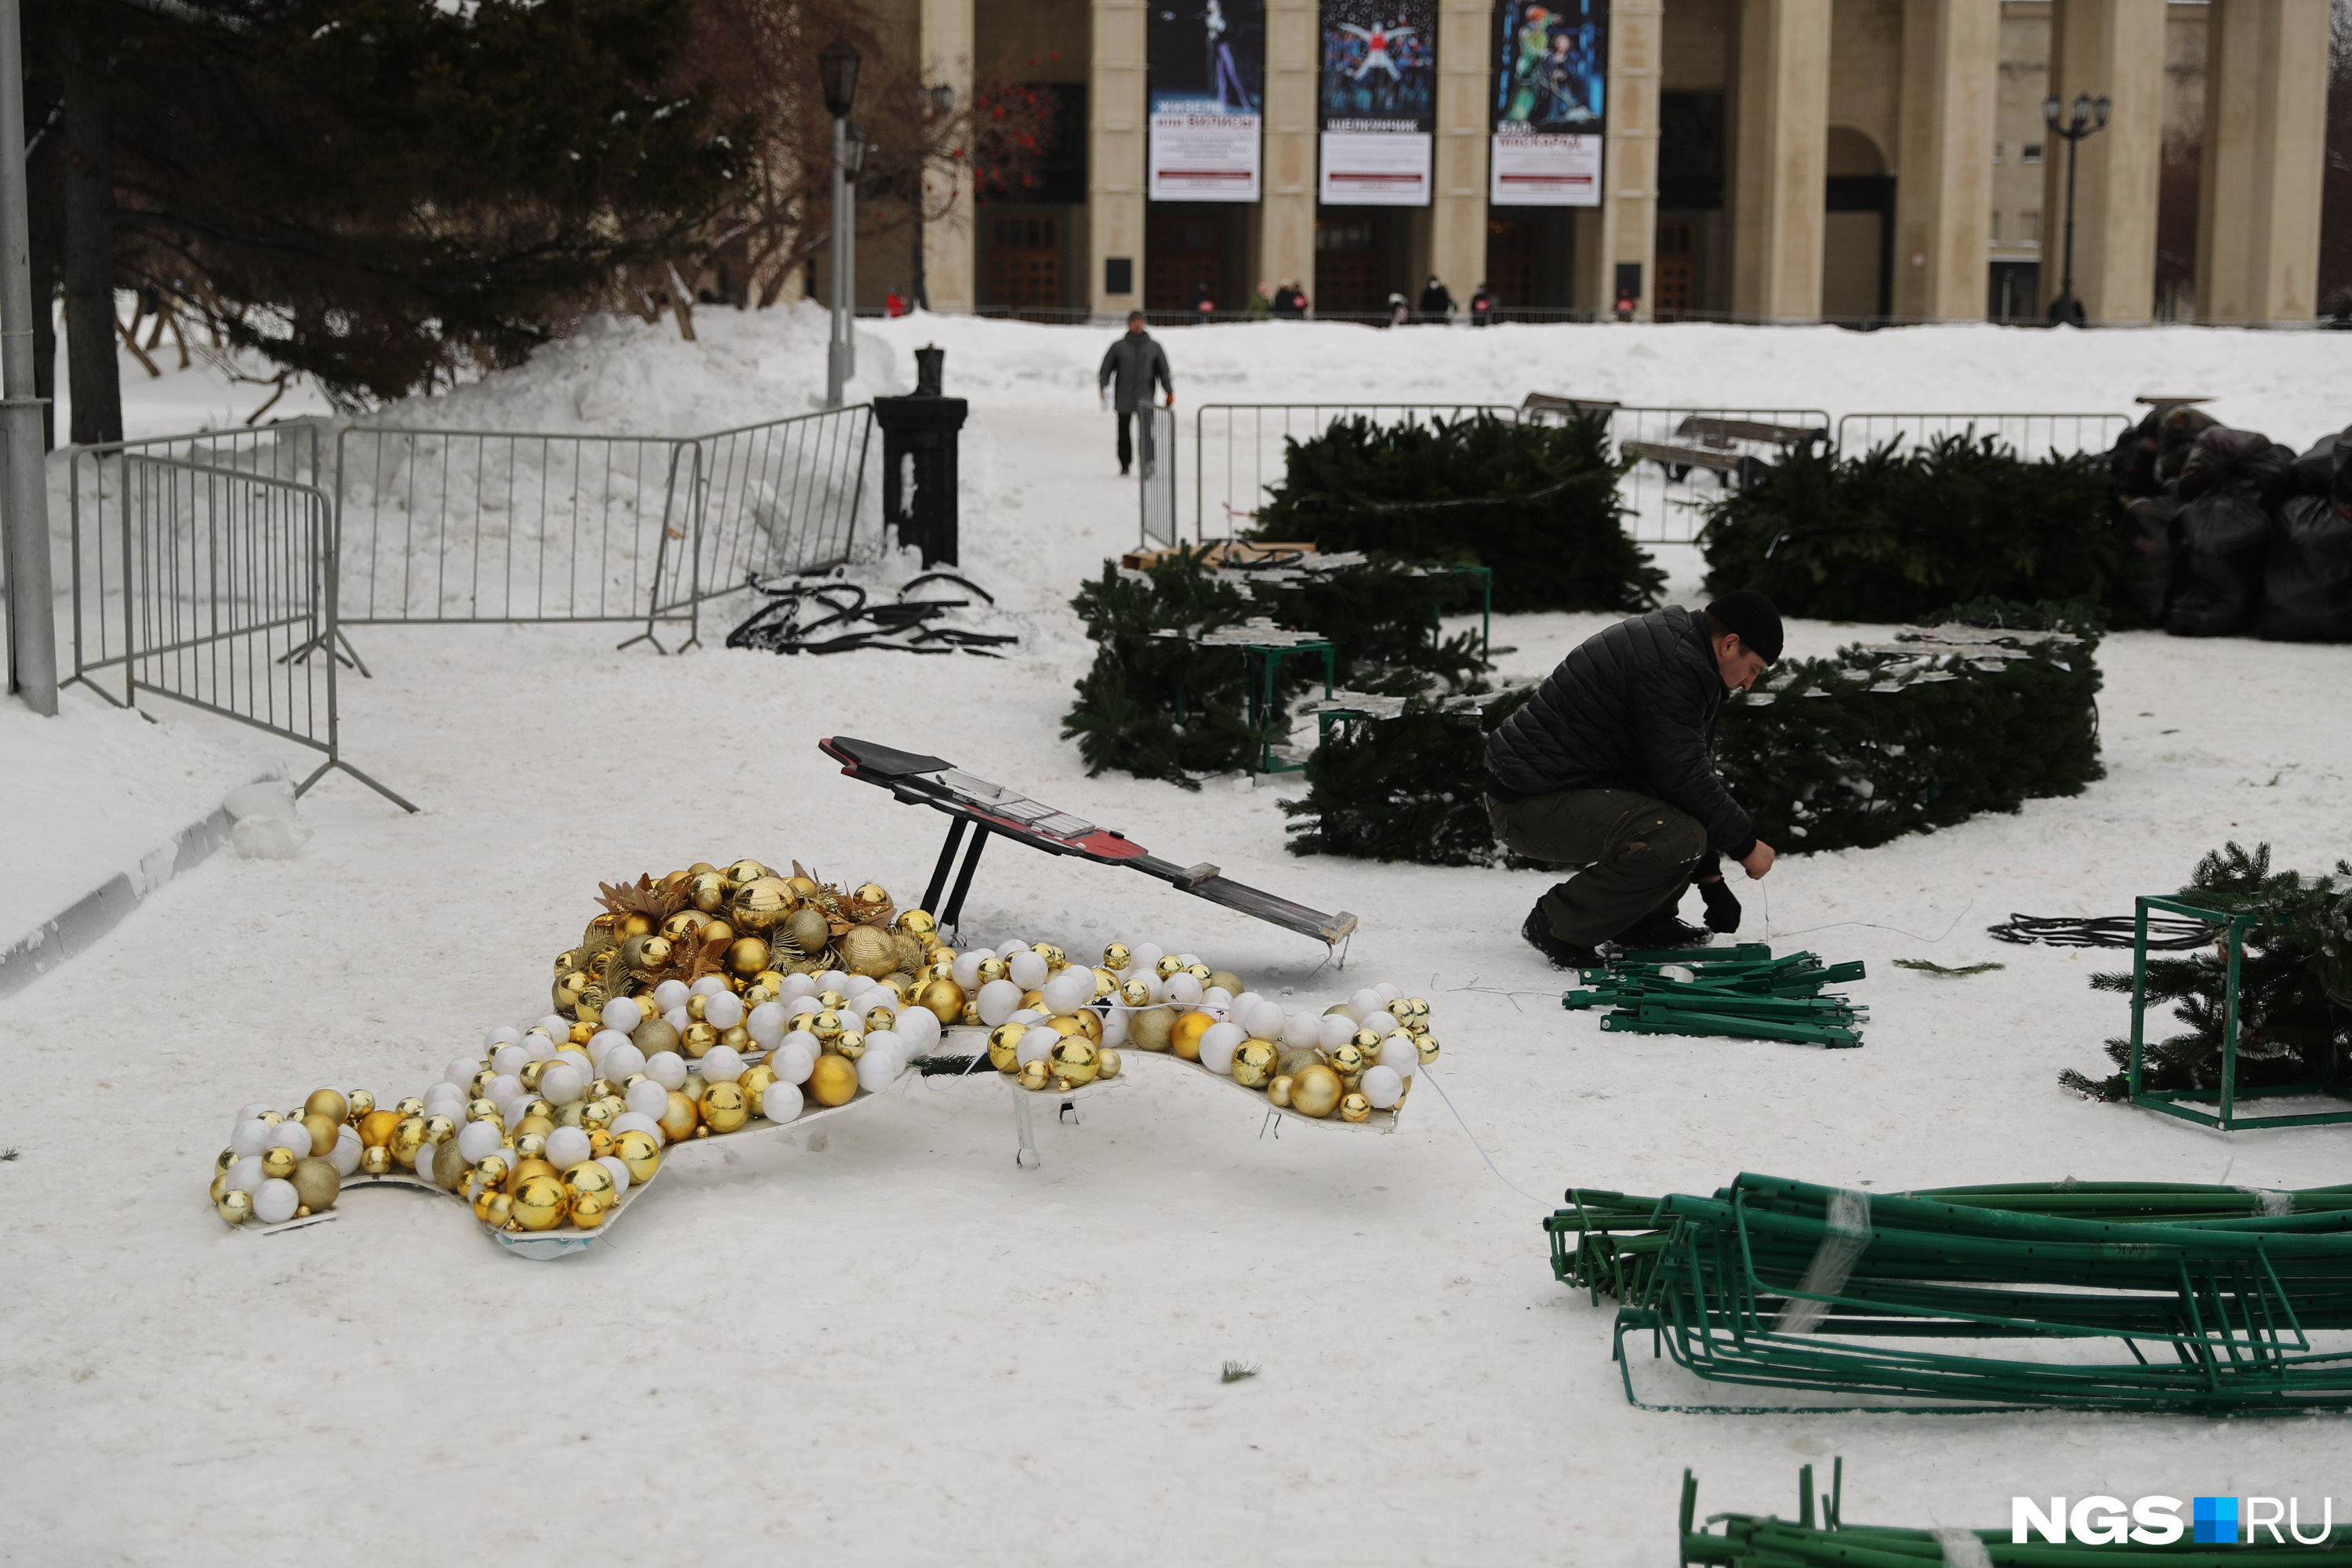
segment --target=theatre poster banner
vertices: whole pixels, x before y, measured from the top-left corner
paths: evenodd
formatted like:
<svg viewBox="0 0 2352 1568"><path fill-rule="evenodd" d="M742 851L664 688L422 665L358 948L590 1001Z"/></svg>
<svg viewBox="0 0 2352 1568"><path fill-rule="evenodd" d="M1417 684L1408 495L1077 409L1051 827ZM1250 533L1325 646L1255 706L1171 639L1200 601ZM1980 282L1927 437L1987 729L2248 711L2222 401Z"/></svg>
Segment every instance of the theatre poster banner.
<svg viewBox="0 0 2352 1568"><path fill-rule="evenodd" d="M1260 199L1265 0L1157 0L1149 12L1148 35L1150 93L1149 198L1156 202L1255 202Z"/></svg>
<svg viewBox="0 0 2352 1568"><path fill-rule="evenodd" d="M1507 0L1496 7L1489 201L1494 205L1598 205L1601 195L1608 47L1608 0Z"/></svg>
<svg viewBox="0 0 2352 1568"><path fill-rule="evenodd" d="M1318 199L1328 205L1421 206L1430 205L1437 68L1436 0L1321 0L1320 17L1321 58L1318 94L1320 144Z"/></svg>

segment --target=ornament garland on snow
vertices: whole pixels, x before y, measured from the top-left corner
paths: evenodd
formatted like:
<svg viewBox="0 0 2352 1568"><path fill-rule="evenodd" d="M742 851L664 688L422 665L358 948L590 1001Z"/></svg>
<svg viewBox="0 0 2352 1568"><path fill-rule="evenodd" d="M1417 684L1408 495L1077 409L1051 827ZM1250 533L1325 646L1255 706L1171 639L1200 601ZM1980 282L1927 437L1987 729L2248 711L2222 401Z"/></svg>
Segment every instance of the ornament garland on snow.
<svg viewBox="0 0 2352 1568"><path fill-rule="evenodd" d="M1413 1066L1436 1058L1425 1003L1402 1003L1393 985L1359 992L1323 1018L1285 1011L1191 955L1113 944L1099 969L1075 964L1052 942L954 951L925 910L897 911L887 890L871 883L845 891L794 866L789 878L749 858L602 887L604 910L554 963L553 1012L520 1026L496 1027L421 1092L384 1110L372 1091L319 1089L296 1110L246 1105L215 1165L209 1195L226 1222L275 1225L327 1212L351 1178L414 1180L462 1197L494 1232L584 1234L600 1229L660 1168L668 1146L831 1111L887 1089L953 1025L988 1029L989 1058L1024 1089L1063 1091L1120 1074L1119 1046L1179 1055L1305 1116L1361 1122L1402 1102Z"/></svg>

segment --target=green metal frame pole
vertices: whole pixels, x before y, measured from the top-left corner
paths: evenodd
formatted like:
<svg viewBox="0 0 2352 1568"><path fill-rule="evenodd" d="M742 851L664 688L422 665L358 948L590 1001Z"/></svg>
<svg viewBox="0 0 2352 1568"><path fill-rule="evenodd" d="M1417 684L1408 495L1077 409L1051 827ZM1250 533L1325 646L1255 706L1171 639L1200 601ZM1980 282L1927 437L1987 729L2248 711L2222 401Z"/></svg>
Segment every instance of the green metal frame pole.
<svg viewBox="0 0 2352 1568"><path fill-rule="evenodd" d="M2242 928L2234 917L2227 925L2225 937L2227 963L2222 1068L2220 1089L2220 1124L2224 1131L2232 1130L2240 1009L2240 965L2242 950Z"/></svg>
<svg viewBox="0 0 2352 1568"><path fill-rule="evenodd" d="M2134 951L2132 1003L2128 1068L2128 1094L2135 1104L2139 1102L2142 1091L2148 905L2146 897L2137 898Z"/></svg>
<svg viewBox="0 0 2352 1568"><path fill-rule="evenodd" d="M0 426L5 437L5 492L0 499L0 543L5 543L8 602L8 686L33 711L46 717L58 711L58 657L40 398L36 395L33 303L30 279L22 53L18 0L0 0Z"/></svg>

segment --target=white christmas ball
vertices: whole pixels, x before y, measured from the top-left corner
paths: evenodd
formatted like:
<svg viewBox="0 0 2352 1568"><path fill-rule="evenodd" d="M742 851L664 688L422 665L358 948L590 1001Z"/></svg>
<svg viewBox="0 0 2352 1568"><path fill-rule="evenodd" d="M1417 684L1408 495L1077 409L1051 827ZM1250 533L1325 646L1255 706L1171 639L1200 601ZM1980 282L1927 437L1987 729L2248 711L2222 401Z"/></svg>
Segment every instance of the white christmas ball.
<svg viewBox="0 0 2352 1568"><path fill-rule="evenodd" d="M1286 1045L1299 1048L1318 1046L1321 1037L1320 1020L1317 1014L1306 1010L1298 1010L1289 1014L1286 1022L1282 1037Z"/></svg>
<svg viewBox="0 0 2352 1568"><path fill-rule="evenodd" d="M792 998L783 1003L788 1023L793 1019L813 1015L824 1010L822 1005L814 994L804 994Z"/></svg>
<svg viewBox="0 0 2352 1568"><path fill-rule="evenodd" d="M1288 1026L1288 1019L1278 1003L1261 997L1255 1001L1245 1017L1237 1016L1237 1021L1243 1022L1254 1037L1276 1041L1283 1039Z"/></svg>
<svg viewBox="0 0 2352 1568"><path fill-rule="evenodd" d="M1357 1026L1352 1017L1343 1013L1322 1015L1318 1019L1318 1038L1317 1043L1323 1049L1329 1050L1348 1042L1356 1031Z"/></svg>
<svg viewBox="0 0 2352 1568"><path fill-rule="evenodd" d="M630 1113L646 1115L656 1121L667 1109L668 1089L657 1080L649 1076L629 1087L625 1098Z"/></svg>
<svg viewBox="0 0 2352 1568"><path fill-rule="evenodd" d="M281 1179L264 1180L252 1195L253 1215L255 1218L266 1224L277 1224L293 1218L299 1205L299 1196L291 1182Z"/></svg>
<svg viewBox="0 0 2352 1568"><path fill-rule="evenodd" d="M657 1118L633 1108L613 1120L608 1130L614 1137L630 1131L641 1131L660 1137L660 1126Z"/></svg>
<svg viewBox="0 0 2352 1568"><path fill-rule="evenodd" d="M689 988L689 995L709 995L730 990L725 979L716 974L707 974L694 981Z"/></svg>
<svg viewBox="0 0 2352 1568"><path fill-rule="evenodd" d="M519 1076L510 1074L494 1076L485 1087L484 1092L488 1098L503 1104L520 1096L523 1092Z"/></svg>
<svg viewBox="0 0 2352 1568"><path fill-rule="evenodd" d="M937 1016L926 1007L917 1005L898 1009L893 1027L895 1031L908 1047L911 1054L920 1054L937 1044L941 1037L941 1026Z"/></svg>
<svg viewBox="0 0 2352 1568"><path fill-rule="evenodd" d="M269 1146L287 1148L299 1159L309 1155L311 1152L311 1139L309 1130L298 1120L290 1120L273 1125L270 1130Z"/></svg>
<svg viewBox="0 0 2352 1568"><path fill-rule="evenodd" d="M813 1072L814 1062L818 1054L814 1037L803 1034L789 1037L770 1059L769 1064L777 1074L778 1082L796 1086L806 1082ZM804 1046L796 1041L807 1041Z"/></svg>
<svg viewBox="0 0 2352 1568"><path fill-rule="evenodd" d="M230 1148L239 1156L259 1155L271 1146L270 1138L273 1125L257 1119L249 1119L237 1123L233 1131Z"/></svg>
<svg viewBox="0 0 2352 1568"><path fill-rule="evenodd" d="M1366 1068L1360 1081L1360 1090L1372 1107L1377 1110L1389 1110L1396 1104L1403 1091L1403 1076L1392 1067L1383 1064Z"/></svg>
<svg viewBox="0 0 2352 1568"><path fill-rule="evenodd" d="M652 995L657 1011L666 1014L674 1009L685 1006L691 993L686 983L673 978L662 982L655 987Z"/></svg>
<svg viewBox="0 0 2352 1568"><path fill-rule="evenodd" d="M1092 971L1074 964L1053 975L1043 987L1044 1001L1050 1011L1057 1016L1072 1013L1093 998L1095 986Z"/></svg>
<svg viewBox="0 0 2352 1568"><path fill-rule="evenodd" d="M795 973L785 976L779 999L788 1002L796 997L813 997L819 989L812 976L803 973Z"/></svg>
<svg viewBox="0 0 2352 1568"><path fill-rule="evenodd" d="M557 1052L558 1047L554 1039L540 1030L534 1029L524 1035L522 1043L532 1060L543 1060L551 1058ZM564 1037L568 1040L568 1031Z"/></svg>
<svg viewBox="0 0 2352 1568"><path fill-rule="evenodd" d="M744 1027L754 1040L771 1048L783 1037L789 1027L785 1007L774 1001L768 1001L752 1009L745 1019Z"/></svg>
<svg viewBox="0 0 2352 1568"><path fill-rule="evenodd" d="M1375 984L1372 988L1379 995L1383 1005L1395 1001L1402 994L1400 988L1391 983L1382 982Z"/></svg>
<svg viewBox="0 0 2352 1568"><path fill-rule="evenodd" d="M645 1016L645 1012L636 1000L627 997L617 997L607 1001L602 1009L601 1019L605 1026L627 1034L635 1030Z"/></svg>
<svg viewBox="0 0 2352 1568"><path fill-rule="evenodd" d="M1031 1061L1046 1059L1054 1047L1064 1037L1048 1025L1033 1025L1022 1038L1016 1049L1016 1060L1019 1065L1025 1066Z"/></svg>
<svg viewBox="0 0 2352 1568"><path fill-rule="evenodd" d="M592 1061L602 1062L604 1053L618 1046L628 1045L631 1037L620 1031L610 1029L602 1029L593 1034L584 1049Z"/></svg>
<svg viewBox="0 0 2352 1568"><path fill-rule="evenodd" d="M621 1044L607 1050L598 1066L600 1076L620 1082L634 1075L643 1071L646 1059L643 1051L631 1041L624 1040Z"/></svg>
<svg viewBox="0 0 2352 1568"><path fill-rule="evenodd" d="M1131 967L1123 973L1131 974L1152 971L1160 958L1165 955L1165 950L1157 944L1148 942L1130 944Z"/></svg>
<svg viewBox="0 0 2352 1568"><path fill-rule="evenodd" d="M730 991L711 994L706 1001L704 1019L721 1031L734 1026L742 1021L745 1011L740 998Z"/></svg>
<svg viewBox="0 0 2352 1568"><path fill-rule="evenodd" d="M631 1180L625 1163L614 1155L608 1154L596 1157L596 1163L604 1167L614 1179L614 1194L616 1199L625 1194Z"/></svg>
<svg viewBox="0 0 2352 1568"><path fill-rule="evenodd" d="M1372 1030L1376 1035L1384 1037L1395 1031L1399 1026L1397 1020L1384 1009L1377 1009L1365 1016L1359 1023L1359 1028Z"/></svg>
<svg viewBox="0 0 2352 1568"><path fill-rule="evenodd" d="M974 949L959 953L951 965L951 976L961 987L970 994L979 984L979 968L987 956L985 950Z"/></svg>
<svg viewBox="0 0 2352 1568"><path fill-rule="evenodd" d="M1005 1022L1019 1005L1024 989L1010 979L990 981L982 986L975 999L976 1007L982 1024L992 1028Z"/></svg>
<svg viewBox="0 0 2352 1568"><path fill-rule="evenodd" d="M578 1068L568 1062L559 1061L551 1064L543 1070L539 1080L538 1092L552 1105L560 1107L578 1101L583 1097L588 1080Z"/></svg>
<svg viewBox="0 0 2352 1568"><path fill-rule="evenodd" d="M241 1109L235 1120L238 1122L259 1118L268 1111L277 1108L267 1102L250 1102Z"/></svg>
<svg viewBox="0 0 2352 1568"><path fill-rule="evenodd" d="M740 1079L745 1067L743 1057L732 1047L720 1045L712 1047L699 1061L698 1069L707 1082L732 1082Z"/></svg>
<svg viewBox="0 0 2352 1568"><path fill-rule="evenodd" d="M844 971L836 968L821 972L817 976L819 991L831 991L846 995L850 976Z"/></svg>
<svg viewBox="0 0 2352 1568"><path fill-rule="evenodd" d="M1221 1074L1230 1074L1234 1050L1250 1037L1239 1025L1226 1021L1214 1024L1202 1032L1199 1043L1199 1058L1201 1065L1212 1071Z"/></svg>
<svg viewBox="0 0 2352 1568"><path fill-rule="evenodd" d="M559 1126L547 1135L545 1144L545 1158L560 1171L566 1171L593 1156L593 1145L587 1133L578 1127Z"/></svg>
<svg viewBox="0 0 2352 1568"><path fill-rule="evenodd" d="M688 1010L683 1005L664 1014L664 1020L682 1036L694 1021Z"/></svg>
<svg viewBox="0 0 2352 1568"><path fill-rule="evenodd" d="M1347 1016L1358 1020L1383 1007L1384 1000L1376 990L1367 987L1355 992L1348 1000L1345 1005Z"/></svg>
<svg viewBox="0 0 2352 1568"><path fill-rule="evenodd" d="M362 1145L355 1130L345 1125L340 1131L336 1146L330 1157L336 1167L339 1176L348 1178L359 1169L362 1156Z"/></svg>
<svg viewBox="0 0 2352 1568"><path fill-rule="evenodd" d="M1188 968L1202 962L1196 953L1183 952L1177 955L1180 965Z"/></svg>
<svg viewBox="0 0 2352 1568"><path fill-rule="evenodd" d="M560 1040L567 1038L572 1021L551 1012L529 1026L537 1028L548 1034L551 1037Z"/></svg>
<svg viewBox="0 0 2352 1568"><path fill-rule="evenodd" d="M481 1069L483 1064L478 1058L458 1058L449 1061L444 1072L444 1080L461 1087L467 1086L476 1073Z"/></svg>
<svg viewBox="0 0 2352 1568"><path fill-rule="evenodd" d="M1021 940L1016 938L1008 940L995 951L995 956L1009 960L1013 955L1028 949L1028 944Z"/></svg>
<svg viewBox="0 0 2352 1568"><path fill-rule="evenodd" d="M797 1083L781 1077L762 1092L761 1111L762 1116L771 1121L786 1122L793 1121L801 1113L804 1104L804 1097Z"/></svg>
<svg viewBox="0 0 2352 1568"><path fill-rule="evenodd" d="M257 1153L242 1157L232 1165L226 1184L228 1189L245 1192L249 1195L256 1191L266 1178L263 1173L261 1156Z"/></svg>
<svg viewBox="0 0 2352 1568"><path fill-rule="evenodd" d="M1186 973L1180 973L1166 981L1166 994L1170 1001L1179 1005L1189 1006L1202 1001L1202 986L1197 978Z"/></svg>
<svg viewBox="0 0 2352 1568"><path fill-rule="evenodd" d="M593 1079L596 1075L592 1062L583 1050L572 1048L558 1052L558 1058L574 1065L582 1073L584 1079Z"/></svg>
<svg viewBox="0 0 2352 1568"><path fill-rule="evenodd" d="M898 1077L902 1066L895 1052L875 1050L870 1047L856 1063L856 1075L860 1089L868 1093L878 1093L887 1089Z"/></svg>
<svg viewBox="0 0 2352 1568"><path fill-rule="evenodd" d="M1409 1076L1419 1065L1418 1050L1410 1036L1399 1030L1389 1035L1381 1041L1378 1060L1381 1066L1394 1069L1401 1075Z"/></svg>
<svg viewBox="0 0 2352 1568"><path fill-rule="evenodd" d="M439 1092L428 1091L424 1098L426 1116L446 1115L457 1121L463 1121L467 1101L463 1093L446 1084L434 1086Z"/></svg>
<svg viewBox="0 0 2352 1568"><path fill-rule="evenodd" d="M500 1127L488 1121L467 1123L457 1133L460 1154L470 1163L477 1163L499 1149L504 1142Z"/></svg>
<svg viewBox="0 0 2352 1568"><path fill-rule="evenodd" d="M519 1073L531 1059L529 1050L518 1041L502 1044L492 1052L489 1060L492 1069L498 1074L511 1075Z"/></svg>
<svg viewBox="0 0 2352 1568"><path fill-rule="evenodd" d="M483 1048L486 1054L494 1053L500 1046L520 1042L521 1031L515 1027L500 1026L490 1029L486 1035Z"/></svg>
<svg viewBox="0 0 2352 1568"><path fill-rule="evenodd" d="M1025 949L1012 955L1008 961L1008 972L1011 981L1024 992L1041 987L1047 978L1048 967L1044 957L1032 951Z"/></svg>
<svg viewBox="0 0 2352 1568"><path fill-rule="evenodd" d="M643 1069L648 1079L660 1084L665 1090L675 1090L683 1084L688 1075L687 1066L677 1053L665 1050L655 1054L647 1059Z"/></svg>
<svg viewBox="0 0 2352 1568"><path fill-rule="evenodd" d="M1241 1010L1254 1005L1264 998L1255 990L1245 989L1237 994L1233 996L1230 1003L1235 1021L1241 1021L1240 1016Z"/></svg>
<svg viewBox="0 0 2352 1568"><path fill-rule="evenodd" d="M1116 1047L1126 1043L1129 1035L1129 1015L1125 1009L1113 1009L1104 1016L1102 1026L1102 1042L1104 1046Z"/></svg>
<svg viewBox="0 0 2352 1568"><path fill-rule="evenodd" d="M884 1029L866 1035L866 1049L868 1055L877 1050L886 1050L896 1057L903 1066L911 1059L912 1052L908 1050L904 1037L894 1029Z"/></svg>

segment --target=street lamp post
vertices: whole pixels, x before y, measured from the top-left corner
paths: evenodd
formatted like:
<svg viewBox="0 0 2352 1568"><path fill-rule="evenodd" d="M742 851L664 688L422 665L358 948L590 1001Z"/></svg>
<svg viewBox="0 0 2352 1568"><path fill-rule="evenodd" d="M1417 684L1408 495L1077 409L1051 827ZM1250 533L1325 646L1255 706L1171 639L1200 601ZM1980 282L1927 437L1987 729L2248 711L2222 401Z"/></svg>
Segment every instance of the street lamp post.
<svg viewBox="0 0 2352 1568"><path fill-rule="evenodd" d="M827 408L841 406L844 387L856 373L852 317L854 307L854 246L850 236L854 218L850 194L852 134L846 120L853 107L862 57L847 42L837 40L819 52L818 62L824 103L834 121L834 163L831 196L832 242L831 331L827 359Z"/></svg>
<svg viewBox="0 0 2352 1568"><path fill-rule="evenodd" d="M924 240L925 167L915 170L913 197L913 249L910 301L913 306L928 310L930 307L928 296ZM941 84L927 89L928 101L935 119L944 120L952 113L955 94L952 86Z"/></svg>
<svg viewBox="0 0 2352 1568"><path fill-rule="evenodd" d="M2050 305L2049 319L2052 324L2084 324L2084 312L2080 301L2074 298L2073 272L2077 155L2081 141L2103 129L2110 117L2111 100L2084 93L2077 96L2067 117L2062 120L2063 101L2054 94L2046 97L2043 104L2045 121L2050 132L2064 140L2068 146L2062 279L2060 290Z"/></svg>

